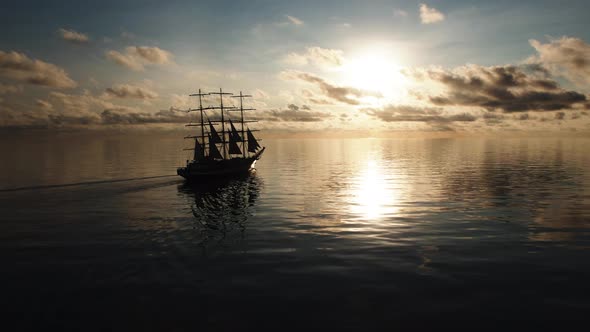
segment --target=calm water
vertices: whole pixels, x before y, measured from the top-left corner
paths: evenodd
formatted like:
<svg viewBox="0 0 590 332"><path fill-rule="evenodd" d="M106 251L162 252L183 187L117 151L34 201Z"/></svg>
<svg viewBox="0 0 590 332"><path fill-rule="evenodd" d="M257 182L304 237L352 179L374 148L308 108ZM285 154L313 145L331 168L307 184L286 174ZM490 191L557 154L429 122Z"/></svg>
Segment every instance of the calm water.
<svg viewBox="0 0 590 332"><path fill-rule="evenodd" d="M3 135L0 144L3 159L0 165L0 235L4 309L25 328L62 327L87 330L107 327L150 330L219 329L318 327L363 330L384 326L428 326L445 320L476 321L484 326L498 320L523 320L532 323L560 319L586 319L590 306L590 139L554 138L483 139L265 139L267 150L252 176L215 185L188 187L173 173L186 157L181 151L183 142L178 134L105 135L76 133L47 134Z"/></svg>

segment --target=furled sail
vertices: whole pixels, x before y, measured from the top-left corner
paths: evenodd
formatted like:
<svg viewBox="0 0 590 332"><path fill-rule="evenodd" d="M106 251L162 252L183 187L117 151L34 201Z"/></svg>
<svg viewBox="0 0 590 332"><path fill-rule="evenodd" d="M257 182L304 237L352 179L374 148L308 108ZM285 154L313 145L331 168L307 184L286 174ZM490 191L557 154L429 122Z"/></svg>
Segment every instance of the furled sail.
<svg viewBox="0 0 590 332"><path fill-rule="evenodd" d="M211 135L209 135L209 157L211 157L217 159L223 159L223 158L220 152L215 144Z"/></svg>
<svg viewBox="0 0 590 332"><path fill-rule="evenodd" d="M232 121L230 119L231 131L231 135L234 141L237 142L241 142L242 140Z"/></svg>
<svg viewBox="0 0 590 332"><path fill-rule="evenodd" d="M229 154L242 154L242 153L236 142L234 135L230 135L229 140Z"/></svg>
<svg viewBox="0 0 590 332"><path fill-rule="evenodd" d="M195 139L194 154L194 160L200 160L204 158L204 151L202 146L197 139Z"/></svg>
<svg viewBox="0 0 590 332"><path fill-rule="evenodd" d="M251 131L248 128L247 132L248 142L248 151L251 152L256 152L257 149L261 147L260 146Z"/></svg>
<svg viewBox="0 0 590 332"><path fill-rule="evenodd" d="M209 141L214 144L217 143L221 143L222 141L215 128L211 123L209 120L210 132L210 136Z"/></svg>

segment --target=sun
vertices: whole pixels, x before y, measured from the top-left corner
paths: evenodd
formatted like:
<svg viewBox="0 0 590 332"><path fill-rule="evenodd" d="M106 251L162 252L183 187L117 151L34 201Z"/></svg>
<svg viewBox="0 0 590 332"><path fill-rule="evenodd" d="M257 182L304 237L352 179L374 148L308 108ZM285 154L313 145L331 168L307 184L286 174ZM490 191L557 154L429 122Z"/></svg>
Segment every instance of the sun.
<svg viewBox="0 0 590 332"><path fill-rule="evenodd" d="M377 92L381 94L384 98L391 100L399 100L405 93L406 77L401 73L402 67L398 65L396 59L392 56L383 51L377 50L366 50L347 61L342 68L343 78L348 84L359 89Z"/></svg>

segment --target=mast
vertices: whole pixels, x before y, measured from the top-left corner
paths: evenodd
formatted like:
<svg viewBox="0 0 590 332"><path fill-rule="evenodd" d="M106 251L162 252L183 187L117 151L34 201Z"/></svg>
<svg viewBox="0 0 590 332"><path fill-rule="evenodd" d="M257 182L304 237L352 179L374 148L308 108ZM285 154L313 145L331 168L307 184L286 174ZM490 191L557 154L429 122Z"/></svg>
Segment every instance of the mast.
<svg viewBox="0 0 590 332"><path fill-rule="evenodd" d="M240 120L241 124L242 144L243 157L246 158L246 150L245 146L246 142L244 126L244 110L255 110L253 109L244 109L243 106L243 98L248 97L252 97L252 95L243 95L241 90L239 96L231 96L235 98L240 98L240 112L241 116Z"/></svg>
<svg viewBox="0 0 590 332"><path fill-rule="evenodd" d="M204 158L205 156L205 151L204 147L206 146L205 138L204 123L204 110L205 110L202 105L202 96L205 96L209 94L203 93L202 92L200 88L197 93L188 95L191 96L198 96L199 98L200 123L201 129L201 146L203 147L201 151L202 151L200 158ZM189 137L186 138L194 138L198 144L198 138L197 136L193 137ZM196 148L195 150L195 157L196 155ZM196 156L194 159L197 160ZM189 112L191 111L189 108Z"/></svg>
<svg viewBox="0 0 590 332"><path fill-rule="evenodd" d="M201 89L199 89L199 107L200 111L201 129L201 134L203 143L205 142L204 137L204 117L202 103L202 96ZM195 139L198 141L198 140L196 137ZM204 154L203 152L203 156L204 158Z"/></svg>
<svg viewBox="0 0 590 332"><path fill-rule="evenodd" d="M223 155L223 159L227 159L227 150L226 146L225 127L224 112L223 99L223 95L232 95L232 93L226 93L222 92L222 90L220 87L219 92L212 92L208 94L216 94L220 96L220 105L221 115L222 135Z"/></svg>

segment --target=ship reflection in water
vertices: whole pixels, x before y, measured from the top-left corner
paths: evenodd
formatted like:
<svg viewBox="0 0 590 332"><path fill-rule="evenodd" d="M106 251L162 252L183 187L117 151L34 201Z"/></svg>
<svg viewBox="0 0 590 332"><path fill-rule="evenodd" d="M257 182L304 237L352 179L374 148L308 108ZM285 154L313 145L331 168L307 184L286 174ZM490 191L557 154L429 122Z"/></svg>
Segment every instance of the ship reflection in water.
<svg viewBox="0 0 590 332"><path fill-rule="evenodd" d="M220 235L222 239L229 233L238 232L242 235L246 227L247 220L253 214L252 209L259 195L262 184L262 180L256 174L254 170L247 174L234 176L228 179L210 179L199 182L186 182L178 187L179 191L189 197L193 202L191 205L191 210L196 222L198 228L205 233L206 238L213 236Z"/></svg>

